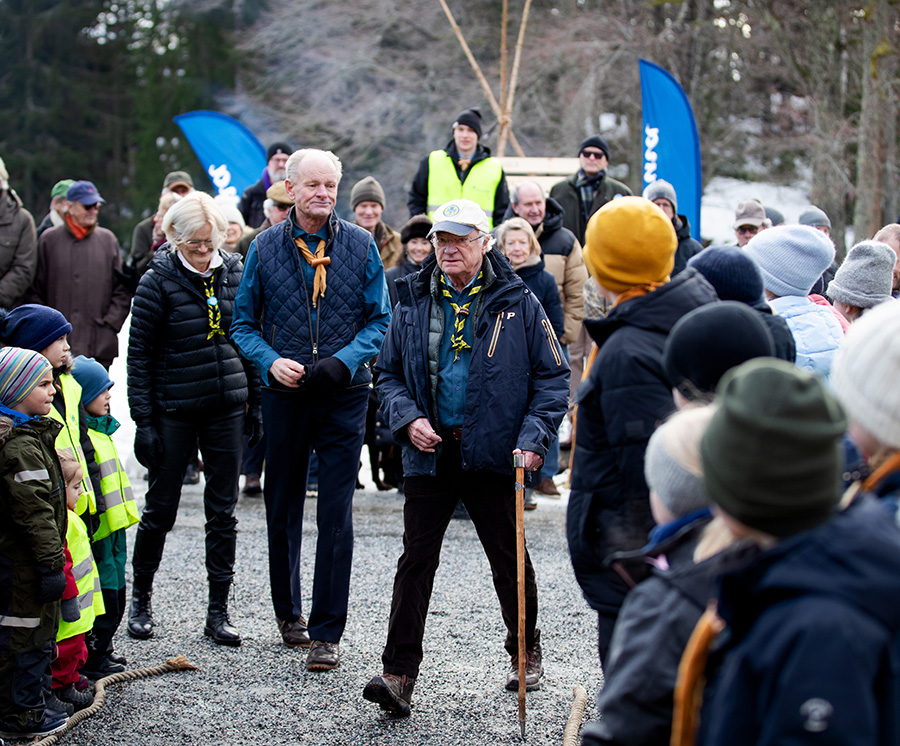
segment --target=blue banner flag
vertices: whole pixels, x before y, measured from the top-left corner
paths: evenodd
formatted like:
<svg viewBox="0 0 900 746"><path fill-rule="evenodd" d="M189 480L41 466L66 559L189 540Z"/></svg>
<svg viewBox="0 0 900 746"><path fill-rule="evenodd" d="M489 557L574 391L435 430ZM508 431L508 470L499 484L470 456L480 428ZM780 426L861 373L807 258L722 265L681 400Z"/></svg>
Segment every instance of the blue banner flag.
<svg viewBox="0 0 900 746"><path fill-rule="evenodd" d="M678 212L686 216L690 224L692 237L700 239L700 211L702 191L701 162L698 131L690 103L680 84L666 69L641 58L639 62L643 116L643 186L647 185L657 179L664 179L673 185L677 196Z"/></svg>
<svg viewBox="0 0 900 746"><path fill-rule="evenodd" d="M175 116L174 120L181 129L210 178L218 194L234 198L235 205L245 189L258 181L266 164L266 150L252 132L238 120L215 111L198 110Z"/></svg>

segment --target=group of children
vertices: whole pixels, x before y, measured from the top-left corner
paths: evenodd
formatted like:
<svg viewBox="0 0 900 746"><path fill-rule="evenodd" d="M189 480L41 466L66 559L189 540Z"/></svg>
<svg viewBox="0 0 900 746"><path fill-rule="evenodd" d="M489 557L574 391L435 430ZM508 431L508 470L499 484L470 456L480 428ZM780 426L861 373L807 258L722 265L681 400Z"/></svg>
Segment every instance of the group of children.
<svg viewBox="0 0 900 746"><path fill-rule="evenodd" d="M73 361L66 338L73 328L61 313L43 305L23 305L9 312L0 312L0 497L0 738L40 737L62 730L73 712L93 704L93 681L124 670L125 660L113 651L112 641L125 609L125 529L139 521L130 484L110 437L120 425L109 413L111 379L102 364L82 356Z"/></svg>

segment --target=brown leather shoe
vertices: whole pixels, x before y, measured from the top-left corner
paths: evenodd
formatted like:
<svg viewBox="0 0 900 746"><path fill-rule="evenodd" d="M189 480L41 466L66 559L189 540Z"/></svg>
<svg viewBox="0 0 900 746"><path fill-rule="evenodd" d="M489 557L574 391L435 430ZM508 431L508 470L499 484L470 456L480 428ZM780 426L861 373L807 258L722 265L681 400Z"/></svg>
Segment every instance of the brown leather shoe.
<svg viewBox="0 0 900 746"><path fill-rule="evenodd" d="M307 629L307 623L304 617L300 616L297 620L288 621L277 619L278 627L285 645L292 648L296 647L307 648L310 646L311 642Z"/></svg>
<svg viewBox="0 0 900 746"><path fill-rule="evenodd" d="M380 676L373 677L364 689L363 694L364 699L379 704L382 709L398 716L410 716L411 698L416 679L404 675L400 676L385 673Z"/></svg>
<svg viewBox="0 0 900 746"><path fill-rule="evenodd" d="M551 477L546 477L533 489L538 493L544 496L559 498L561 495L554 482Z"/></svg>
<svg viewBox="0 0 900 746"><path fill-rule="evenodd" d="M332 670L338 667L340 662L339 643L324 641L312 641L310 646L306 664L306 669L310 671L323 671Z"/></svg>

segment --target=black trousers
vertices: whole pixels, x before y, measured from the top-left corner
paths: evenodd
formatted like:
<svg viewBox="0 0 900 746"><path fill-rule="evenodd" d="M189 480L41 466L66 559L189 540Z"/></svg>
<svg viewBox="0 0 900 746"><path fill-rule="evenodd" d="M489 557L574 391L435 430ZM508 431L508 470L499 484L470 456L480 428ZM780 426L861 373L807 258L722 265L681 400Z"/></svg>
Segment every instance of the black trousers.
<svg viewBox="0 0 900 746"><path fill-rule="evenodd" d="M204 494L207 574L209 581L231 581L235 557L237 519L233 517L238 495L245 405L240 405L175 416L162 413L157 423L157 430L163 444L164 452L158 468L150 470L144 510L136 534L133 557L134 577L152 577L158 569L162 557L166 536L175 523L186 468L198 443L204 462L205 489Z"/></svg>
<svg viewBox="0 0 900 746"><path fill-rule="evenodd" d="M404 482L404 550L399 560L394 584L387 640L382 658L385 673L417 677L423 654L422 643L427 615L444 535L460 497L467 509L490 564L494 586L500 602L502 617L507 629L505 648L510 655L517 654L518 634L518 609L515 520L515 481L513 476L487 471L462 471L459 443L445 436L435 476L405 477ZM534 648L538 605L534 570L526 549L525 566L526 648Z"/></svg>
<svg viewBox="0 0 900 746"><path fill-rule="evenodd" d="M0 718L12 725L23 726L30 721L39 721L44 715L44 688L45 680L49 679L50 664L54 653L54 643L48 643L28 650L0 654Z"/></svg>

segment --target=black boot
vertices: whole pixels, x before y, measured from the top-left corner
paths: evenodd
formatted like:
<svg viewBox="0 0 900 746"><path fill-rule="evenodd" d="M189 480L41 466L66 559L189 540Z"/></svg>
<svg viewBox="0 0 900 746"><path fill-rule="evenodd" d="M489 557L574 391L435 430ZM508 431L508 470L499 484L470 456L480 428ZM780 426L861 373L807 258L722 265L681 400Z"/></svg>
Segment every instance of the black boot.
<svg viewBox="0 0 900 746"><path fill-rule="evenodd" d="M228 596L231 580L225 581L210 581L208 613L204 630L205 635L211 637L214 642L221 645L234 646L239 646L242 642L240 634L231 624L228 615Z"/></svg>
<svg viewBox="0 0 900 746"><path fill-rule="evenodd" d="M136 576L133 583L131 604L129 609L127 625L127 632L132 638L144 640L152 638L155 624L152 614L151 600L153 576Z"/></svg>

